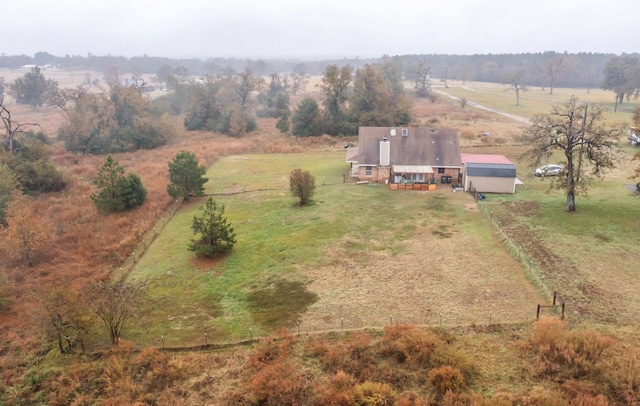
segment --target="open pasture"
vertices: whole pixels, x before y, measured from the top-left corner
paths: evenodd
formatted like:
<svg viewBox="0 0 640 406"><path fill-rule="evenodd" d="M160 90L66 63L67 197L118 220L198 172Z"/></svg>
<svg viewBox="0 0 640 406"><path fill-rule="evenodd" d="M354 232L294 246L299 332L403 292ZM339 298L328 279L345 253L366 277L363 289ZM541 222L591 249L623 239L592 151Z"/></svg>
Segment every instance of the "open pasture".
<svg viewBox="0 0 640 406"><path fill-rule="evenodd" d="M392 321L424 325L461 325L526 321L534 319L536 305L544 300L529 282L522 266L498 243L486 218L478 210L471 196L445 187L439 192L394 192L383 186L356 185L342 182L342 174L347 171L343 151L278 155L249 155L224 157L209 169L207 189L217 201L226 205L226 213L237 234L237 243L231 255L213 261L196 259L186 248L192 235L190 223L202 199L184 204L151 245L130 275L131 280L147 280L151 304L145 327L134 332L141 344L155 343L163 335L166 345L181 346L201 344L206 331L211 340L224 341L249 338L249 334L264 335L283 326L307 332L384 326ZM288 173L297 166L309 170L316 177L317 187L313 205L298 208L288 191Z"/></svg>
<svg viewBox="0 0 640 406"><path fill-rule="evenodd" d="M552 104L562 104L574 95L579 101L599 104L610 110L605 113L606 120L612 123L624 123L628 125L631 121L634 109L639 105L637 100L626 101L617 105L617 112L613 113L615 101L614 93L596 88L589 89L563 88L553 88L553 94L549 94L549 88L527 87L526 91L520 90L520 103L516 106L516 93L510 86L496 83L473 82L449 81L447 89L439 89L449 94L475 102L484 106L528 118L532 117L536 114L549 114Z"/></svg>

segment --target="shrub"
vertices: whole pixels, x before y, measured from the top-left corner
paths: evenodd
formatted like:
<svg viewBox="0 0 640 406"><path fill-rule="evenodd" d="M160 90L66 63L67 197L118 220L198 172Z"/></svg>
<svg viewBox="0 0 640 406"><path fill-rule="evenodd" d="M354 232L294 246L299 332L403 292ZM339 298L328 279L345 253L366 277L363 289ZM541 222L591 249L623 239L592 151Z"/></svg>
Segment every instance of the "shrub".
<svg viewBox="0 0 640 406"><path fill-rule="evenodd" d="M172 361L172 357L168 353L162 352L154 348L145 348L142 352L132 359L130 368L133 380L142 386L142 391L149 393L157 393L171 386L176 381L181 379L181 371L178 363Z"/></svg>
<svg viewBox="0 0 640 406"><path fill-rule="evenodd" d="M317 390L317 394L315 404L321 406L327 405L338 406L350 406L354 404L354 396L353 389L356 382L355 378L341 370L338 370L331 378L328 382L320 385Z"/></svg>
<svg viewBox="0 0 640 406"><path fill-rule="evenodd" d="M371 337L365 332L352 332L345 337L340 345L323 341L312 344L312 352L316 354L324 370L334 373L341 369L346 373L354 376L357 380L362 381L377 379L380 374L376 352L371 343Z"/></svg>
<svg viewBox="0 0 640 406"><path fill-rule="evenodd" d="M456 368L463 375L466 386L470 386L474 382L475 378L479 372L476 364L465 354L450 345L442 346L437 349L433 356L432 363L437 366L443 366L447 365Z"/></svg>
<svg viewBox="0 0 640 406"><path fill-rule="evenodd" d="M392 406L397 398L397 393L392 389L390 385L383 383L368 381L354 387L353 394L354 400L354 404L360 406Z"/></svg>
<svg viewBox="0 0 640 406"><path fill-rule="evenodd" d="M593 375L599 371L596 367L605 352L614 345L612 338L600 336L597 332L590 330L585 330L574 332L567 331L566 326L561 320L554 318L541 318L535 325L533 335L524 346L538 357L538 374L547 375L561 374L576 378Z"/></svg>
<svg viewBox="0 0 640 406"><path fill-rule="evenodd" d="M616 363L609 368L604 378L605 383L609 390L612 397L622 404L640 404L640 370L640 361L637 354L635 358L625 353L626 358L621 362Z"/></svg>
<svg viewBox="0 0 640 406"><path fill-rule="evenodd" d="M299 198L299 205L302 206L306 205L310 202L315 190L315 177L308 171L304 171L301 169L294 169L289 176L290 190L293 196Z"/></svg>
<svg viewBox="0 0 640 406"><path fill-rule="evenodd" d="M312 392L312 387L309 380L305 379L307 375L305 371L298 368L293 363L279 360L264 367L252 376L248 384L249 396L251 403L266 406L272 405L274 406L304 404L309 398Z"/></svg>
<svg viewBox="0 0 640 406"><path fill-rule="evenodd" d="M443 398L447 391L456 392L460 392L465 386L465 380L460 370L449 365L445 365L431 370L428 374L428 381L433 387L438 398Z"/></svg>
<svg viewBox="0 0 640 406"><path fill-rule="evenodd" d="M49 148L42 140L43 136L40 134L30 134L20 144L18 149L14 155L0 153L0 165L3 161L11 172L13 178L16 182L19 189L26 193L44 193L60 191L66 187L66 183L62 175L49 160L50 153Z"/></svg>
<svg viewBox="0 0 640 406"><path fill-rule="evenodd" d="M0 250L7 258L27 265L32 266L41 261L46 254L51 242L51 228L49 224L37 216L37 207L26 199L17 195L9 205L6 214L6 221L8 225L5 229L0 229L0 240L4 240L0 246Z"/></svg>
<svg viewBox="0 0 640 406"><path fill-rule="evenodd" d="M16 187L16 183L12 172L8 166L1 162L0 163L0 226L6 225L6 211L10 203L12 194Z"/></svg>
<svg viewBox="0 0 640 406"><path fill-rule="evenodd" d="M436 349L444 343L434 334L424 330L416 328L411 325L397 324L385 327L382 351L386 356L391 356L399 363L407 363L414 367L429 367L431 359Z"/></svg>

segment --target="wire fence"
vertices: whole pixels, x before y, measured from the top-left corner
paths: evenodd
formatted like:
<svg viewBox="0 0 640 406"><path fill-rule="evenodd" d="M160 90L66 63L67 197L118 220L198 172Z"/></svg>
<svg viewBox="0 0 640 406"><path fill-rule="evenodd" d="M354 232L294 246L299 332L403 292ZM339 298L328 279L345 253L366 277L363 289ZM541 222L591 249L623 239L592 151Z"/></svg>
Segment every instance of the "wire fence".
<svg viewBox="0 0 640 406"><path fill-rule="evenodd" d="M555 315L560 311L561 313L560 318L565 319L565 301L560 299L558 292L554 290L550 283L545 277L545 270L541 264L536 263L535 259L526 252L511 235L508 228L504 227L499 218L494 215L493 211L489 210L484 200L478 200L476 196L479 209L489 220L498 233L500 241L505 248L522 266L528 278L532 283L542 294L548 298L553 297L553 304L549 305L537 304L536 320L539 319L544 309L551 309Z"/></svg>
<svg viewBox="0 0 640 406"><path fill-rule="evenodd" d="M384 326L396 323L413 325L417 327L448 329L490 329L505 325L519 324L535 320L547 309L551 309L552 313L556 314L561 311L564 319L564 301L554 292L546 281L542 267L535 262L510 235L508 231L481 199L478 203L478 208L489 220L498 233L499 240L507 251L521 264L528 278L539 291L549 298L553 297L553 305L538 304L537 308L532 304L531 317L524 320L515 320L498 306L494 309L483 312L476 312L474 317L465 315L463 320L454 315L437 314L427 320L418 320L414 317L404 317L400 314L391 315L385 320L383 316L366 321L359 317L343 317L325 325L322 329L308 328L300 322L287 328L290 334L307 335L338 333L343 334L354 331L381 330ZM209 329L203 328L200 339L187 338L168 334L157 337L146 343L139 342L142 337L132 337L133 341L141 345L148 345L168 351L186 351L224 348L251 344L268 336L258 334L250 327L245 336L233 341L225 341ZM162 229L170 220L181 204L182 200L176 200L167 210L154 227L144 237L140 245L135 249L122 267L126 273L131 270ZM288 186L281 183L265 184L229 184L219 186L218 191L210 192L207 196L233 195L247 193L288 190ZM318 185L327 186L352 182L347 174L342 178L322 178Z"/></svg>

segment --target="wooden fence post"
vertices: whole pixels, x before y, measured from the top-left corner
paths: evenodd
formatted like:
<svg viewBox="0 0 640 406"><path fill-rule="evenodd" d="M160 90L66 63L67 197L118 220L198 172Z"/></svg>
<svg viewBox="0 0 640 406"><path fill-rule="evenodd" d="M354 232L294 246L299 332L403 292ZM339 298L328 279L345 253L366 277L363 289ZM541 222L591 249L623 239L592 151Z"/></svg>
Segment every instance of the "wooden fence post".
<svg viewBox="0 0 640 406"><path fill-rule="evenodd" d="M540 304L538 304L537 309L537 313L536 320L539 320L540 312L540 308L541 308Z"/></svg>

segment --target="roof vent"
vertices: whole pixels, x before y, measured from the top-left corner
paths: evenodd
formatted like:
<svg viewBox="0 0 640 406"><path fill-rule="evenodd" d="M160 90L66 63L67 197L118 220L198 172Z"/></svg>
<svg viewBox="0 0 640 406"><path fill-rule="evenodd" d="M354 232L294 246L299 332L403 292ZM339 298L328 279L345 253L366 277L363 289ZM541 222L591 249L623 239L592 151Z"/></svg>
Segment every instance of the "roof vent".
<svg viewBox="0 0 640 406"><path fill-rule="evenodd" d="M403 137L407 137L408 135L408 129L406 128L402 128L402 135Z"/></svg>
<svg viewBox="0 0 640 406"><path fill-rule="evenodd" d="M390 131L390 135L392 136L396 136L396 129L394 128L393 127Z"/></svg>

